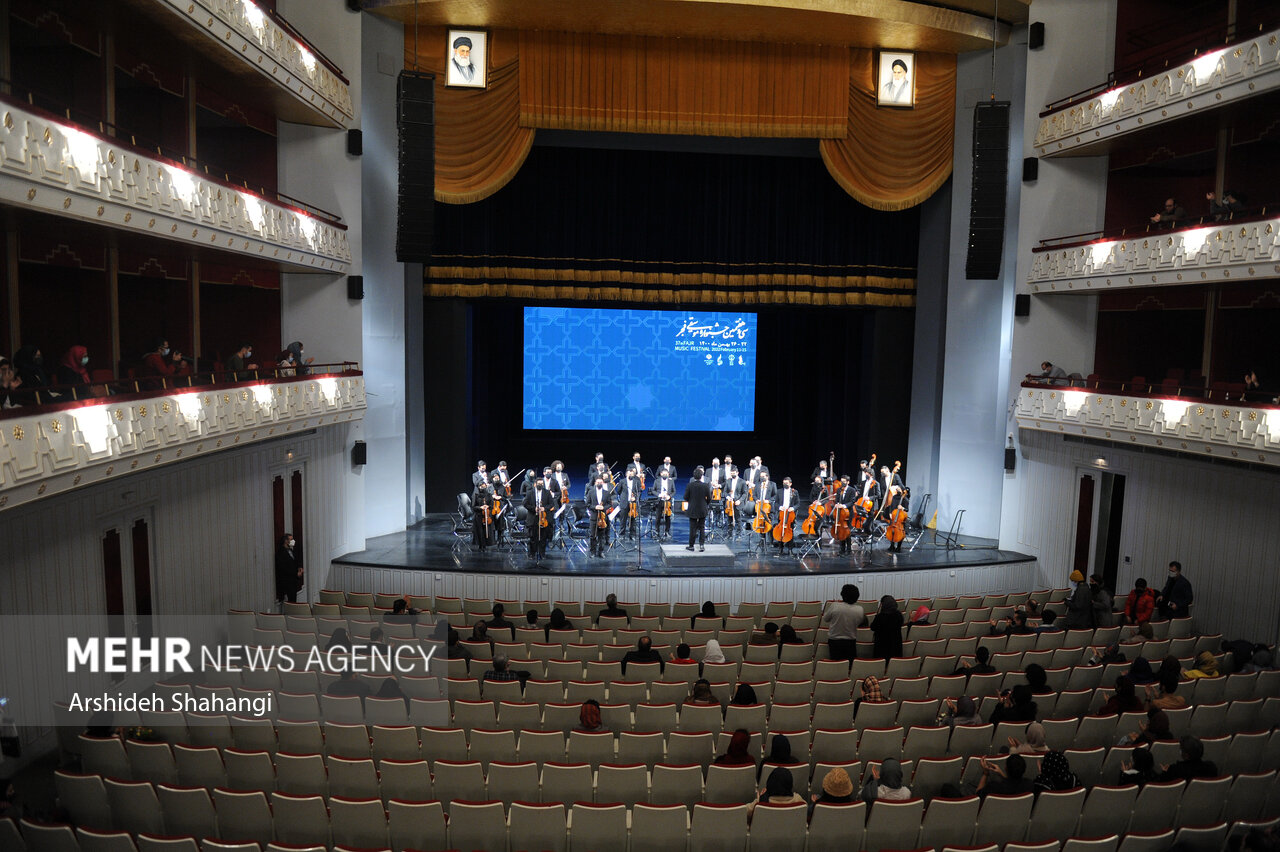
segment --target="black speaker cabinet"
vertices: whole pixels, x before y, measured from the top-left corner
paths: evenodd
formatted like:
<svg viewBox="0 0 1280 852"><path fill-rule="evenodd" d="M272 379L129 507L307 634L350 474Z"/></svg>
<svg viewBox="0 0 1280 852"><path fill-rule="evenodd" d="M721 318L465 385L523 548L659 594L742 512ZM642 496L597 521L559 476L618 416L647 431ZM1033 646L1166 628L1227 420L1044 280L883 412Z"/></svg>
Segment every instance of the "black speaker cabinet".
<svg viewBox="0 0 1280 852"><path fill-rule="evenodd" d="M1030 294L1016 294L1015 299L1015 317L1025 317L1029 316L1031 303Z"/></svg>
<svg viewBox="0 0 1280 852"><path fill-rule="evenodd" d="M1016 464L1016 449L1010 447L1005 449L1004 454L1004 470L1007 472L1011 472L1015 470Z"/></svg>
<svg viewBox="0 0 1280 852"><path fill-rule="evenodd" d="M396 240L396 259L401 262L430 263L434 207L434 74L404 70L400 73L397 86L398 173L399 177Z"/></svg>
<svg viewBox="0 0 1280 852"><path fill-rule="evenodd" d="M356 12L362 11L362 0L347 0L346 4L349 11Z"/></svg>
<svg viewBox="0 0 1280 852"><path fill-rule="evenodd" d="M356 441L353 445L351 453L352 462L353 466L361 466L367 464L367 447L365 441Z"/></svg>
<svg viewBox="0 0 1280 852"><path fill-rule="evenodd" d="M1038 158L1032 157L1028 157L1023 159L1023 171L1022 180L1025 182L1035 182L1038 178Z"/></svg>
<svg viewBox="0 0 1280 852"><path fill-rule="evenodd" d="M348 290L348 298L351 300L360 300L364 298L363 275L350 275L347 280Z"/></svg>
<svg viewBox="0 0 1280 852"><path fill-rule="evenodd" d="M1045 26L1043 22L1034 22L1030 24L1028 32L1028 45L1029 49L1034 50L1042 48L1045 42Z"/></svg>
<svg viewBox="0 0 1280 852"><path fill-rule="evenodd" d="M362 155L362 131L359 129L348 129L347 136L347 151L349 155L358 156Z"/></svg>
<svg viewBox="0 0 1280 852"><path fill-rule="evenodd" d="M973 280L996 280L999 276L1003 251L1010 116L1010 102L991 101L979 103L975 106L972 154L972 179L969 236L966 264L966 278Z"/></svg>

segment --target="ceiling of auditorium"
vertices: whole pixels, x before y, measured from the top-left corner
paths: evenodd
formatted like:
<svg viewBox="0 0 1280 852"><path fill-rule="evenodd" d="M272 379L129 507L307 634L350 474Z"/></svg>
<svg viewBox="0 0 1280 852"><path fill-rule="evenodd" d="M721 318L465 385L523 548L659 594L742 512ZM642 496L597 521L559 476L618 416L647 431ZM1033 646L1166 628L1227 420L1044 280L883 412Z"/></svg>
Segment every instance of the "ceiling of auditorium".
<svg viewBox="0 0 1280 852"><path fill-rule="evenodd" d="M960 53L991 46L994 12L996 41L1007 43L1013 25L1027 22L1031 0L943 0L934 3L909 0L363 0L364 9L412 25L416 17L419 26L450 25L475 28L529 29L807 44L832 44L952 53Z"/></svg>

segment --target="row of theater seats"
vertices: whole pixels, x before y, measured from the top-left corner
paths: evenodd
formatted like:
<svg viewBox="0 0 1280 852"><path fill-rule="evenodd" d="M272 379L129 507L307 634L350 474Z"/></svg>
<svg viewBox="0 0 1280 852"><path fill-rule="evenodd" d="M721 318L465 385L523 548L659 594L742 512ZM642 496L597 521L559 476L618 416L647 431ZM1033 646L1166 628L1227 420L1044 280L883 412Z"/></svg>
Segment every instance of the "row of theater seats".
<svg viewBox="0 0 1280 852"><path fill-rule="evenodd" d="M432 774L445 776L435 781L435 797L483 798L486 772L516 760L533 777L548 766L585 778L587 793L568 800L655 801L643 793L651 786L638 785L639 798L627 797L611 787L599 795L590 795L593 773L608 767L610 779L625 768L640 775L649 770L669 780L684 777L678 802L702 801L702 776L706 774L710 802L723 799L712 793L712 776L732 774L730 768L713 765L713 757L727 750L730 734L623 735L616 749L610 734L574 732L569 736L523 731L518 741L512 731L473 731L469 743L460 729L430 729L417 732L410 728L375 732L374 746L358 744L350 734L294 752L130 742L126 752L99 747L101 740L84 743L82 766L89 772L121 780L301 793L422 798L432 789ZM949 745L945 728L936 738L925 728L915 747L905 746L901 731L821 731L810 738L806 732L755 732L747 750L757 762L772 750L774 736L787 737L797 788L819 790L826 768L848 766L851 777L861 777L865 768L892 757L924 772L918 780L930 796L947 783L976 782L980 758L996 750L993 740L977 738ZM1275 729L1201 737L1206 759L1227 773L1238 774L1280 769L1280 735ZM1115 782L1125 761L1131 761L1133 746L1075 744L1062 750L1086 785ZM1157 764L1173 765L1179 758L1179 744L1173 740L1153 743L1150 750ZM1007 728L1001 732L1025 740L1025 726ZM750 799L750 780L739 790Z"/></svg>
<svg viewBox="0 0 1280 852"><path fill-rule="evenodd" d="M0 826L0 846L36 852L127 852L126 836L140 852L171 849L186 852L255 848L240 844L290 844L289 849L434 850L614 850L767 850L773 852L958 848L1004 848L1004 852L1056 852L1069 837L1062 852L1164 852L1176 841L1197 852L1219 852L1233 823L1243 831L1255 825L1274 825L1279 802L1274 773L1139 787L1109 787L1006 796L922 799L814 806L811 821L807 805L758 805L749 823L746 803L696 803L691 809L682 804L556 803L452 800L446 809L439 801L380 800L219 789L212 791L104 780L106 811L94 816L110 826L43 826L23 820L19 838L12 823ZM201 838L222 838L221 842L199 844Z"/></svg>

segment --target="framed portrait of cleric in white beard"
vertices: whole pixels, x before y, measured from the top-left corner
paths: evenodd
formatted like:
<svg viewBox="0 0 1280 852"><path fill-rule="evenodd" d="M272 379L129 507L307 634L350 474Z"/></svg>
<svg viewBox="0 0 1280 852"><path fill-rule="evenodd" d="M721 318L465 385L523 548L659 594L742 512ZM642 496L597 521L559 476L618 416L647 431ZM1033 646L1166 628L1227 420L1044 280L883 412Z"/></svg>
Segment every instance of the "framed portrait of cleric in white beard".
<svg viewBox="0 0 1280 852"><path fill-rule="evenodd" d="M449 29L448 33L446 75L446 86L484 89L487 84L487 46L488 34L485 30Z"/></svg>
<svg viewBox="0 0 1280 852"><path fill-rule="evenodd" d="M876 89L878 106L900 108L913 108L915 100L915 72L914 53L893 51L880 51L877 55Z"/></svg>

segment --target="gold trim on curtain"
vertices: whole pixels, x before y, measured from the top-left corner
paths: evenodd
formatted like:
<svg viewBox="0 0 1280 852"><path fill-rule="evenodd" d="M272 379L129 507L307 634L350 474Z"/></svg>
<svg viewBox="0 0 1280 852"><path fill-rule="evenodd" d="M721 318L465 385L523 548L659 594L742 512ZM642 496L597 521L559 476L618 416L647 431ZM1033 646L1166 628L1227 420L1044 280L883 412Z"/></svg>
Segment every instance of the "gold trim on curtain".
<svg viewBox="0 0 1280 852"><path fill-rule="evenodd" d="M914 109L877 108L874 84L874 51L851 48L847 106L847 128L843 138L819 140L820 154L831 175L844 190L862 204L878 210L901 210L921 203L939 189L952 172L955 113L956 57L948 54L916 53L916 105Z"/></svg>
<svg viewBox="0 0 1280 852"><path fill-rule="evenodd" d="M442 27L431 27L420 30L418 64L422 69L436 73L435 100L435 200L446 203L463 204L482 200L497 192L515 176L531 149L535 131L519 125L520 101L520 68L518 38L514 31L492 31L488 43L488 85L486 89L450 88L445 86L447 29ZM407 63L412 63L413 28L405 27Z"/></svg>
<svg viewBox="0 0 1280 852"><path fill-rule="evenodd" d="M847 132L849 52L840 47L559 32L520 31L520 124L531 128L744 137L842 138Z"/></svg>

